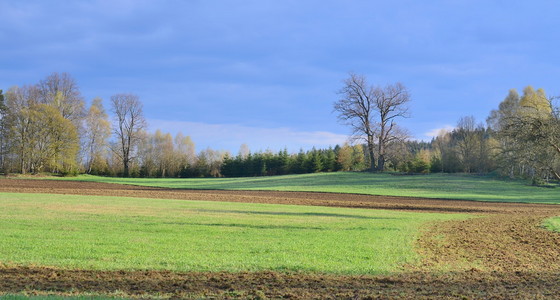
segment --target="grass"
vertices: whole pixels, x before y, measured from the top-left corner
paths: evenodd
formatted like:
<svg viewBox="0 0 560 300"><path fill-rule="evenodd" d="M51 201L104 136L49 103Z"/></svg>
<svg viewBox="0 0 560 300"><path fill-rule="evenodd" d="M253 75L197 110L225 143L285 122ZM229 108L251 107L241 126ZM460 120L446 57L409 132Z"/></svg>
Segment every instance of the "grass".
<svg viewBox="0 0 560 300"><path fill-rule="evenodd" d="M183 179L169 178L163 179L117 178L83 175L73 178L59 178L65 180L75 180L140 185L173 188L196 189L256 190L305 191L368 194L373 195L407 196L449 199L487 201L545 203L560 203L560 189L531 186L524 181L499 179L487 176L481 176L461 174L435 174L411 176L400 176L393 174L358 173L350 172L338 172L336 173L326 173L264 177L234 178L205 178Z"/></svg>
<svg viewBox="0 0 560 300"><path fill-rule="evenodd" d="M256 271L263 270L319 272L342 274L383 274L397 271L400 265L413 262L418 258L411 247L422 226L429 222L467 218L467 215L398 212L392 211L281 205L149 199L114 197L12 193L0 193L0 262L9 265L36 265L69 268L109 270L129 270L162 269L176 271Z"/></svg>
<svg viewBox="0 0 560 300"><path fill-rule="evenodd" d="M548 229L553 231L560 232L560 217L553 217L546 219L543 223L544 227Z"/></svg>

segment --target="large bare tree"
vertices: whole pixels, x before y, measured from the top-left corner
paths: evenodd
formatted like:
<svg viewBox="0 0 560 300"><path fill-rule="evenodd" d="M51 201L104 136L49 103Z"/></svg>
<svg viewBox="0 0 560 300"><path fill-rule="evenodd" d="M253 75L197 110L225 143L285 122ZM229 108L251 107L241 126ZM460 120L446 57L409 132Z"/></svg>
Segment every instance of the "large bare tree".
<svg viewBox="0 0 560 300"><path fill-rule="evenodd" d="M392 143L407 137L407 133L395 123L395 118L408 116L408 104L410 97L408 90L400 83L392 84L382 87L369 85L365 76L351 73L349 77L344 82L344 87L339 91L340 99L334 103L334 110L339 113L338 120L352 128L352 135L356 138L363 138L366 142L372 171L383 171L385 168L385 163L388 145ZM377 163L375 153L377 150Z"/></svg>
<svg viewBox="0 0 560 300"><path fill-rule="evenodd" d="M394 142L402 141L408 137L408 133L402 128L395 123L395 119L399 117L409 117L408 104L410 97L408 90L400 83L386 85L384 88L378 87L374 88L375 104L376 111L378 112L378 159L377 170L384 171L385 167L385 163L388 145Z"/></svg>
<svg viewBox="0 0 560 300"><path fill-rule="evenodd" d="M117 149L114 149L115 154L119 157L123 164L123 176L128 177L130 173L130 163L134 158L135 149L142 137L141 131L146 127L146 121L143 115L143 106L137 95L131 94L117 94L111 97L112 110L115 115L115 123L113 131L117 138Z"/></svg>

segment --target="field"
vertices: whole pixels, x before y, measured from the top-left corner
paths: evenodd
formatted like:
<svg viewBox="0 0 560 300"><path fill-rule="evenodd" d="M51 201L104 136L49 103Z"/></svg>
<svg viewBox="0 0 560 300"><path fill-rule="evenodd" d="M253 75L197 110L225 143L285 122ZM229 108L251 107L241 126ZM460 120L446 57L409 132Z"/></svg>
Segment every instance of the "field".
<svg viewBox="0 0 560 300"><path fill-rule="evenodd" d="M543 219L549 229L557 229L560 212L560 205L486 202L332 193L263 191L190 190L76 181L0 179L0 294L39 295L100 295L131 298L141 297L158 298L338 298L555 298L560 292L560 234L544 228ZM522 200L555 203L560 201L549 189L542 188L536 200L527 192ZM343 182L338 177L339 192L356 193L358 177ZM490 188L457 190L456 194L484 195ZM493 179L457 177L449 181L490 181L489 185L496 185ZM514 191L530 191L532 187L506 181ZM423 176L388 176L386 187L394 187L393 178L427 178ZM372 181L378 175L359 174L363 182ZM197 188L206 188L214 181L201 179ZM179 184L178 180L161 180L160 185ZM440 180L440 191L452 190ZM181 187L190 187L195 180L187 180ZM158 180L150 179L145 184L157 184ZM318 188L310 182L300 186ZM368 191L382 190L373 185ZM262 184L258 189L274 188ZM99 176L85 179L99 181Z"/></svg>
<svg viewBox="0 0 560 300"><path fill-rule="evenodd" d="M142 270L146 269L180 271L298 271L349 274L376 274L393 272L400 265L413 262L416 258L411 246L418 233L417 228L428 222L463 219L466 215L403 212L312 206L193 201L115 197L11 193L1 193L0 198L3 208L0 227L0 262L18 265L42 265L70 268L101 270Z"/></svg>
<svg viewBox="0 0 560 300"><path fill-rule="evenodd" d="M52 179L72 180L136 185L171 188L219 190L259 190L349 193L406 197L418 197L463 200L514 202L549 203L560 203L559 190L555 188L545 188L528 185L526 181L508 180L491 177L462 174L442 174L408 175L346 172L335 173L326 173L261 177L235 178L196 178L192 179L116 178L84 175L72 178L53 177Z"/></svg>

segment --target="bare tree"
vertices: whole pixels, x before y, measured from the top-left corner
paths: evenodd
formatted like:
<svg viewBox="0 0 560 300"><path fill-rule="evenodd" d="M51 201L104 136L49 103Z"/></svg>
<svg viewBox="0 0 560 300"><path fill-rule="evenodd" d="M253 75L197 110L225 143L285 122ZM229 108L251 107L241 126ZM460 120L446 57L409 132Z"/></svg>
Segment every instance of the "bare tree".
<svg viewBox="0 0 560 300"><path fill-rule="evenodd" d="M386 152L389 144L406 138L406 132L395 124L396 117L408 117L408 109L407 105L410 100L410 96L407 90L402 84L398 83L382 88L368 85L366 78L362 75L350 74L350 77L344 81L344 86L339 92L341 98L334 105L334 110L339 113L338 117L339 121L351 127L354 138L365 140L367 145L369 159L371 163L371 170L383 171L385 167ZM376 146L377 139L377 166L375 156Z"/></svg>
<svg viewBox="0 0 560 300"><path fill-rule="evenodd" d="M238 153L239 157L243 158L244 159L248 157L251 152L249 146L247 144L243 143L240 147Z"/></svg>
<svg viewBox="0 0 560 300"><path fill-rule="evenodd" d="M117 149L113 149L115 153L121 160L123 164L123 176L128 177L130 173L129 171L130 163L134 158L135 149L142 137L141 132L146 126L146 121L143 115L142 104L139 100L138 96L133 94L118 94L111 97L112 110L115 115L115 125L113 131L117 138L118 142Z"/></svg>
<svg viewBox="0 0 560 300"><path fill-rule="evenodd" d="M463 167L465 172L469 173L474 171L475 167L479 159L477 151L480 147L481 141L477 132L483 130L483 126L477 126L474 116L467 116L460 118L454 131L456 142L456 148L458 157Z"/></svg>
<svg viewBox="0 0 560 300"><path fill-rule="evenodd" d="M195 145L190 136L185 136L180 132L174 137L175 148L177 153L176 154L178 157L178 161L177 163L181 170L182 169L194 165L196 160L196 154Z"/></svg>
<svg viewBox="0 0 560 300"><path fill-rule="evenodd" d="M379 122L377 123L378 131L378 156L377 171L384 171L387 151L389 145L394 142L403 141L408 137L408 133L402 128L395 123L395 119L399 117L409 117L408 104L410 97L408 90L400 82L393 85L389 84L384 88L376 87L373 91L375 102L376 111L378 112Z"/></svg>
<svg viewBox="0 0 560 300"><path fill-rule="evenodd" d="M374 113L374 98L372 88L367 86L366 78L362 75L350 74L350 77L344 81L344 86L339 92L341 98L334 105L334 110L339 113L338 117L339 121L351 127L352 131L352 135L356 138L362 138L366 141L368 149L368 154L371 162L371 170L375 170L375 143Z"/></svg>

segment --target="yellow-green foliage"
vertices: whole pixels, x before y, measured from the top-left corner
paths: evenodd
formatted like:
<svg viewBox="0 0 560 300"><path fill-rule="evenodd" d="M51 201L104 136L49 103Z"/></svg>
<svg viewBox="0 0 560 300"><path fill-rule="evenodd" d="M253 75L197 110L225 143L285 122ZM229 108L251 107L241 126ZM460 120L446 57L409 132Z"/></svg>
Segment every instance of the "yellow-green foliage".
<svg viewBox="0 0 560 300"><path fill-rule="evenodd" d="M523 108L529 108L534 109L539 112L546 114L550 114L552 111L550 104L546 96L545 91L541 88L536 91L530 86L527 86L523 91L523 95L520 102L520 106Z"/></svg>

